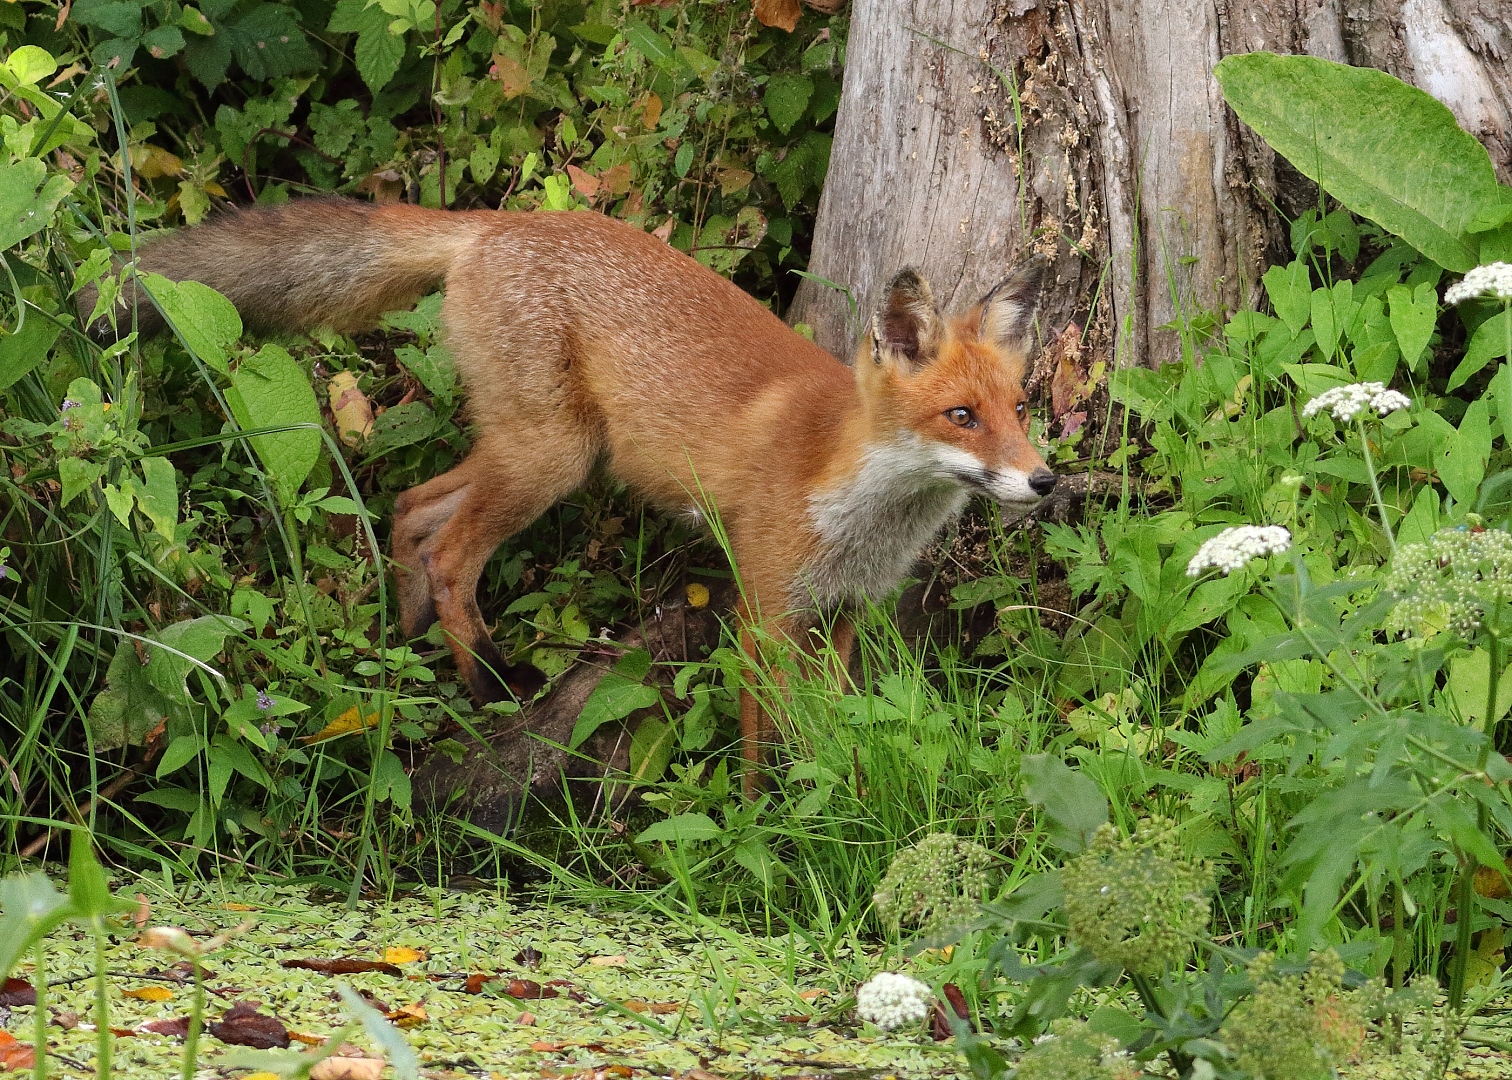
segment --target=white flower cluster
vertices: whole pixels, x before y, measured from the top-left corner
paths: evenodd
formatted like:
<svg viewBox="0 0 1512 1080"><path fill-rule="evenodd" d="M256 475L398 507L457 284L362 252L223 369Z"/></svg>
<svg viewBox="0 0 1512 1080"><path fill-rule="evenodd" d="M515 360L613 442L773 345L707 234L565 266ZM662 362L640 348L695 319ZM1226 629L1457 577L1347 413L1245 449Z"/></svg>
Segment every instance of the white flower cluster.
<svg viewBox="0 0 1512 1080"><path fill-rule="evenodd" d="M1444 295L1444 304L1453 305L1482 296L1504 300L1512 299L1512 263L1495 262L1471 269L1461 281L1447 289Z"/></svg>
<svg viewBox="0 0 1512 1080"><path fill-rule="evenodd" d="M1512 535L1500 529L1485 529L1472 516L1472 524L1434 532L1425 543L1403 544L1397 551L1384 585L1399 601L1388 622L1389 627L1427 636L1446 626L1468 639L1480 629L1489 610L1500 624L1512 603Z"/></svg>
<svg viewBox="0 0 1512 1080"><path fill-rule="evenodd" d="M1197 577L1210 568L1219 569L1226 575L1242 568L1252 559L1286 551L1291 547L1291 535L1285 527L1244 525L1229 528L1204 542L1189 563L1186 571L1188 576Z"/></svg>
<svg viewBox="0 0 1512 1080"><path fill-rule="evenodd" d="M1398 391L1387 389L1382 383L1373 381L1334 387L1307 402L1301 411L1304 417L1309 418L1327 410L1338 422L1349 423L1367 407L1376 410L1380 416L1385 416L1392 412L1410 407L1411 400Z"/></svg>
<svg viewBox="0 0 1512 1080"><path fill-rule="evenodd" d="M856 992L857 1016L885 1030L893 1030L922 1021L929 1013L934 1003L934 995L929 986L910 976L894 972L880 972L860 987Z"/></svg>

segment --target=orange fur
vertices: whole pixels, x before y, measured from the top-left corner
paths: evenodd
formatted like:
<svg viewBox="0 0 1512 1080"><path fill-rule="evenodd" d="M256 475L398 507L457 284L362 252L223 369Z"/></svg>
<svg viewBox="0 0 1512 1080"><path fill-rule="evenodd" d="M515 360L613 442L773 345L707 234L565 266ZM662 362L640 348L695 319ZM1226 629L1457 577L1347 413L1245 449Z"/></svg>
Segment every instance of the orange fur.
<svg viewBox="0 0 1512 1080"><path fill-rule="evenodd" d="M142 252L140 265L171 278L201 280L231 297L252 327L360 329L445 281L444 332L469 394L477 431L472 453L459 467L403 494L396 504L392 543L405 633L417 635L439 617L470 688L483 699L505 692L496 679L528 691L532 668L505 665L491 643L474 595L483 566L497 546L584 482L599 464L666 509L718 513L728 532L744 594L743 621L798 640L816 608L837 608L889 590L973 488L1016 502L1035 499L1054 481L1030 441L1022 386L1025 336L1038 277L1012 279L970 311L948 322L936 311L926 283L910 272L900 274L850 368L802 337L734 285L641 230L592 213L449 212L312 199L276 209L237 212L155 242ZM741 704L745 755L756 764L773 727L748 693Z"/></svg>

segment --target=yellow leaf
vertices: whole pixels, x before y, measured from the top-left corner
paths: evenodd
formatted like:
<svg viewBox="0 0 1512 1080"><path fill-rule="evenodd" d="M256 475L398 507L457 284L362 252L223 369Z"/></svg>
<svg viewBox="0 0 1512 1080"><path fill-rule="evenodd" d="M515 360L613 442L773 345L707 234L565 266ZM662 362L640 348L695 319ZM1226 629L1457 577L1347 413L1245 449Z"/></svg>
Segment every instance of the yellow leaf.
<svg viewBox="0 0 1512 1080"><path fill-rule="evenodd" d="M375 726L380 716L377 712L370 713L365 717L360 716L357 706L353 705L315 734L301 737L303 742L312 744L322 742Z"/></svg>
<svg viewBox="0 0 1512 1080"><path fill-rule="evenodd" d="M385 949L383 955L383 961L394 964L405 964L426 959L427 955L425 950L402 946L392 946Z"/></svg>
<svg viewBox="0 0 1512 1080"><path fill-rule="evenodd" d="M261 1071L249 1074L241 1078L241 1080L282 1080L278 1074L266 1071Z"/></svg>
<svg viewBox="0 0 1512 1080"><path fill-rule="evenodd" d="M623 967L627 966L628 960L626 954L618 954L610 956L601 956L591 957L588 961L590 965L601 967Z"/></svg>
<svg viewBox="0 0 1512 1080"><path fill-rule="evenodd" d="M370 434L374 421L374 416L371 403L358 386L357 375L349 371L337 371L330 379L327 386L331 410L336 422L339 436L345 445L355 448L362 444Z"/></svg>
<svg viewBox="0 0 1512 1080"><path fill-rule="evenodd" d="M795 28L801 14L799 0L755 0L754 5L756 17L763 25L779 27L791 33Z"/></svg>
<svg viewBox="0 0 1512 1080"><path fill-rule="evenodd" d="M167 150L148 144L142 144L132 148L130 156L133 170L140 176L146 179L153 179L181 175L184 171L184 165L181 159Z"/></svg>
<svg viewBox="0 0 1512 1080"><path fill-rule="evenodd" d="M230 911L250 911L257 910L254 906L235 902L229 902L223 905L224 909Z"/></svg>
<svg viewBox="0 0 1512 1080"><path fill-rule="evenodd" d="M700 583L692 583L686 586L686 594L689 605L697 610L708 606L710 599L709 589Z"/></svg>
<svg viewBox="0 0 1512 1080"><path fill-rule="evenodd" d="M643 124L648 129L656 129L663 109L663 102L659 95L648 91L637 100L636 107L641 110Z"/></svg>
<svg viewBox="0 0 1512 1080"><path fill-rule="evenodd" d="M173 991L164 986L150 985L123 991L123 996L129 997L144 1001L155 1002L170 1000L174 997Z"/></svg>

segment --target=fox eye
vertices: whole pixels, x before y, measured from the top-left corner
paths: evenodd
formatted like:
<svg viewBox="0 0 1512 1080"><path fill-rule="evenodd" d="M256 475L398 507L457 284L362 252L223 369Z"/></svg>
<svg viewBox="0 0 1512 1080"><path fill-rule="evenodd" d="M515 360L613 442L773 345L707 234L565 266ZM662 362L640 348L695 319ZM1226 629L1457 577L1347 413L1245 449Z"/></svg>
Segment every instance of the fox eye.
<svg viewBox="0 0 1512 1080"><path fill-rule="evenodd" d="M1026 413L1026 403L1021 401L1016 406L1016 417L1022 419Z"/></svg>
<svg viewBox="0 0 1512 1080"><path fill-rule="evenodd" d="M974 413L968 406L958 406L945 411L943 415L953 424L960 427L970 429L978 427L978 421Z"/></svg>

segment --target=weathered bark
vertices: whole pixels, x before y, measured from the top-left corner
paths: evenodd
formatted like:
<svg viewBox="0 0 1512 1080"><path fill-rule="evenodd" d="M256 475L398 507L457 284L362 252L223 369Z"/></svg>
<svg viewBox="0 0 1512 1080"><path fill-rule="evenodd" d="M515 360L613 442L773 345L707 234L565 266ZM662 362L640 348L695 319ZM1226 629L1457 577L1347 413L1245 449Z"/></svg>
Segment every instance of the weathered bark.
<svg viewBox="0 0 1512 1080"><path fill-rule="evenodd" d="M1274 204L1291 212L1316 202L1316 194L1227 110L1211 70L1222 56L1262 49L1380 67L1436 95L1487 145L1502 177L1512 176L1512 4L1491 0L855 0L834 148L814 237L811 273L849 287L860 317L869 315L884 281L902 264L920 267L941 298L959 306L974 301L1029 251L1051 256L1054 270L1040 331L1048 338L1073 319L1085 326L1092 356L1120 363L1159 363L1177 356L1181 339L1167 327L1179 316L1246 305L1265 261L1287 250ZM800 288L789 318L811 325L821 345L847 356L857 329L843 295L808 279Z"/></svg>

